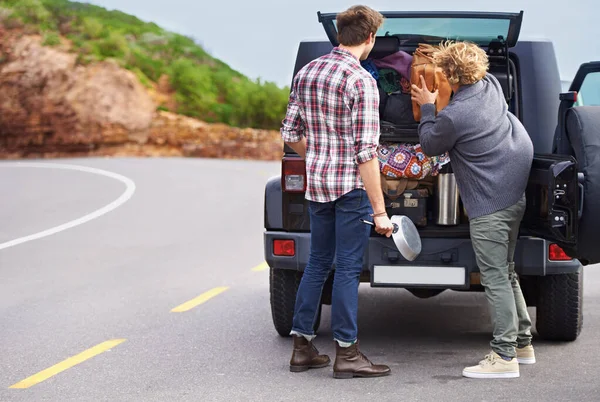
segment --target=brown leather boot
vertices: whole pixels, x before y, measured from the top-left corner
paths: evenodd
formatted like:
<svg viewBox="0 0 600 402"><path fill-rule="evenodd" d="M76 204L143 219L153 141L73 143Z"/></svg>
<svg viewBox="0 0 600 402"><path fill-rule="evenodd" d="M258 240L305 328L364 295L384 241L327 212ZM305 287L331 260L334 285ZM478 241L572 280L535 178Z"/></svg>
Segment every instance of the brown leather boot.
<svg viewBox="0 0 600 402"><path fill-rule="evenodd" d="M328 366L330 363L330 358L326 355L320 355L318 349L313 345L312 341L308 341L305 337L301 336L293 335L293 353L290 362L290 372L301 372L306 371L310 368L322 368Z"/></svg>
<svg viewBox="0 0 600 402"><path fill-rule="evenodd" d="M391 371L389 367L385 365L375 365L363 354L359 351L358 342L346 348L340 347L336 341L336 358L333 369L333 374L334 378L345 379L356 377L377 377L389 375Z"/></svg>

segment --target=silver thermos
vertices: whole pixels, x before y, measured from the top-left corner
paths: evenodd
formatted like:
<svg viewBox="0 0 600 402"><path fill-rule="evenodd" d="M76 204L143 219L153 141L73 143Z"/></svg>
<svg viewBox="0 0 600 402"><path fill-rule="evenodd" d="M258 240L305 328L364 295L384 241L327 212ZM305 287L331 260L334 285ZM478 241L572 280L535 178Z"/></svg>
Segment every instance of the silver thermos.
<svg viewBox="0 0 600 402"><path fill-rule="evenodd" d="M460 216L459 203L459 194L455 176L449 163L441 168L441 170L437 177L437 186L436 201L437 211L436 223L439 225L458 225Z"/></svg>

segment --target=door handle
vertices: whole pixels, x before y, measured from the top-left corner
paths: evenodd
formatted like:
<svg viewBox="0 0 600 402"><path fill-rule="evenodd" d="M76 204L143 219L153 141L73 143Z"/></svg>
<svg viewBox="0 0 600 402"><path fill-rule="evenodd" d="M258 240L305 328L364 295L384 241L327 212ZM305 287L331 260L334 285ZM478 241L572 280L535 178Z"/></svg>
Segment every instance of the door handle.
<svg viewBox="0 0 600 402"><path fill-rule="evenodd" d="M585 177L584 173L579 172L581 173L578 173L578 178L579 198L578 219L581 219L583 211L584 201L585 188L584 187Z"/></svg>
<svg viewBox="0 0 600 402"><path fill-rule="evenodd" d="M579 200L578 215L578 219L581 219L583 211L584 199L584 187L582 183L578 183L579 193Z"/></svg>

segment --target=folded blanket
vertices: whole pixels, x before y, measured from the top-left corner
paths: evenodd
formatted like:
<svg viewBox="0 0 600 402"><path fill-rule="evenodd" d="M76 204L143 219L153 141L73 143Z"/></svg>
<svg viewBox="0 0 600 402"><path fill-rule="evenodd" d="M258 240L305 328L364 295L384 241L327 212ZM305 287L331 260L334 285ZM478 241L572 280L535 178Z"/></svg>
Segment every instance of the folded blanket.
<svg viewBox="0 0 600 402"><path fill-rule="evenodd" d="M421 148L420 144L395 144L381 143L378 148L378 156L381 173L390 178L406 178L420 180L428 176L436 176L444 165L450 161L448 153L442 155L431 157L424 154Z"/></svg>

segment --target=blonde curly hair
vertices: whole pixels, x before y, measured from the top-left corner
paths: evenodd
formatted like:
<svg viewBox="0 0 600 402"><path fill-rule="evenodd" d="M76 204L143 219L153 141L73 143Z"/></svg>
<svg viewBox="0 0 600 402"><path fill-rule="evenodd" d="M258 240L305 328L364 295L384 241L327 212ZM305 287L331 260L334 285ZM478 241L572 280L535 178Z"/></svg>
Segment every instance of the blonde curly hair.
<svg viewBox="0 0 600 402"><path fill-rule="evenodd" d="M450 84L455 84L466 85L473 84L485 77L489 67L489 62L486 52L474 43L466 42L458 42L449 41L441 43L433 54L434 63L441 69L447 78Z"/></svg>

